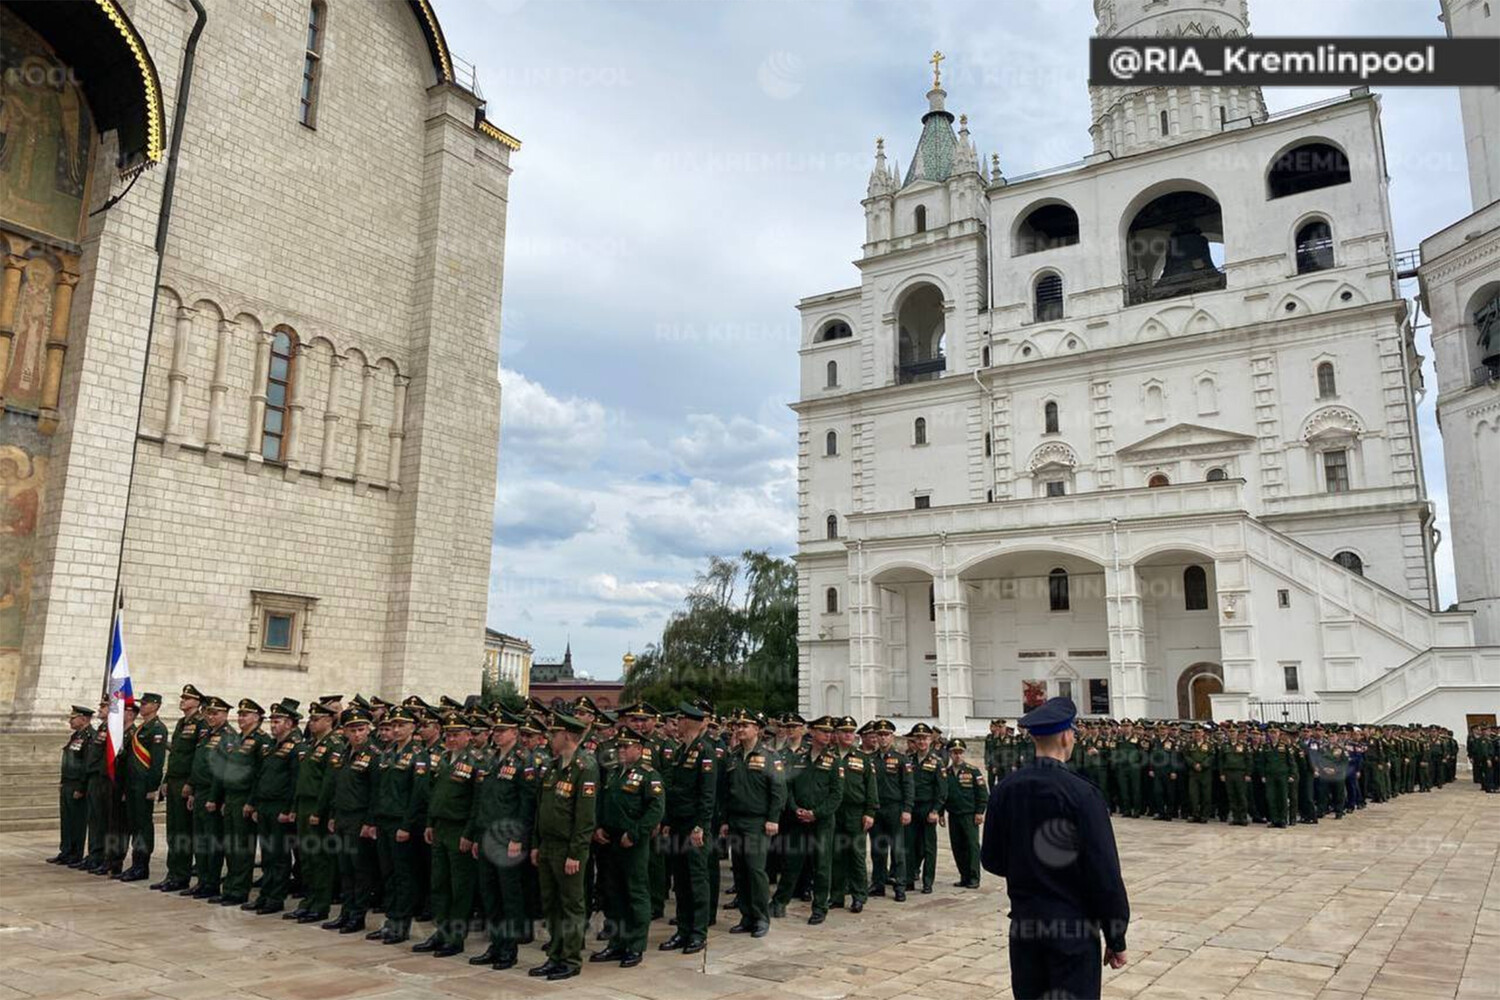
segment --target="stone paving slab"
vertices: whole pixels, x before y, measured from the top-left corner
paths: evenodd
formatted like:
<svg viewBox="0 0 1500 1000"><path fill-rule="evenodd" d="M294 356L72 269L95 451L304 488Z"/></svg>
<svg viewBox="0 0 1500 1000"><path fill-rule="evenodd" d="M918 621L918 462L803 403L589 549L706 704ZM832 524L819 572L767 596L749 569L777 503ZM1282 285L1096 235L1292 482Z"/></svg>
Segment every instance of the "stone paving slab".
<svg viewBox="0 0 1500 1000"><path fill-rule="evenodd" d="M714 930L706 954L685 957L653 950L672 928L654 923L646 962L636 970L585 964L582 976L559 985L531 979L521 970L542 960L539 949L524 948L518 969L501 973L288 923L62 870L41 862L55 850L50 834L0 834L0 1000L225 1000L387 1000L569 997L574 1000L980 1000L1009 994L1001 883L987 876L981 891L950 888L957 875L945 854L933 895L912 894L904 905L875 898L859 916L836 910L822 927L807 927L808 904L798 904L759 941ZM1199 1000L1353 1000L1500 1000L1500 800L1464 780L1434 793L1409 795L1332 822L1283 830L1118 819L1114 825L1134 911L1127 968L1104 973L1105 997Z"/></svg>

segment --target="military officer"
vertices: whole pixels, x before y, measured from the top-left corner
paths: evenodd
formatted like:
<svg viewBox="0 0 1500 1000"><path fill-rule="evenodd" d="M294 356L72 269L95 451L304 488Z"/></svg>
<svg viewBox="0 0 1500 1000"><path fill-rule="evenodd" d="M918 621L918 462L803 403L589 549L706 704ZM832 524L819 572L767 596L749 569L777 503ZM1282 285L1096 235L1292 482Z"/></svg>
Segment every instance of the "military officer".
<svg viewBox="0 0 1500 1000"><path fill-rule="evenodd" d="M154 806L160 789L168 751L168 732L158 716L162 699L160 694L144 692L139 700L139 713L133 733L127 741L126 765L123 784L124 797L131 849L131 866L116 877L123 883L149 879L150 861L155 842Z"/></svg>
<svg viewBox="0 0 1500 1000"><path fill-rule="evenodd" d="M537 846L532 849L531 862L539 869L541 894L549 932L546 962L527 971L529 975L555 981L577 976L581 965L585 915L583 868L596 826L599 773L597 763L591 756L579 752L579 744L587 728L569 715L557 714L550 724L552 761L542 780L537 815Z"/></svg>
<svg viewBox="0 0 1500 1000"><path fill-rule="evenodd" d="M1144 807L1142 792L1142 777L1145 761L1145 751L1141 737L1131 720L1122 720L1120 729L1110 746L1109 752L1110 764L1118 794L1118 808L1122 817L1136 818L1142 815Z"/></svg>
<svg viewBox="0 0 1500 1000"><path fill-rule="evenodd" d="M342 739L330 752L316 813L325 823L336 856L341 907L339 916L320 925L324 929L349 934L363 932L378 867L375 844L376 832L370 814L378 751L371 743L371 716L357 695L350 707L344 710L339 719Z"/></svg>
<svg viewBox="0 0 1500 1000"><path fill-rule="evenodd" d="M1295 806L1298 763L1297 752L1286 739L1284 730L1275 729L1271 741L1266 743L1256 752L1254 766L1258 783L1264 786L1266 796L1268 824L1274 828L1283 829L1288 825L1290 810Z"/></svg>
<svg viewBox="0 0 1500 1000"><path fill-rule="evenodd" d="M961 739L953 739L948 746L947 786L944 798L944 820L947 824L951 847L961 880L953 885L959 888L980 888L980 855L979 832L988 798L988 784L978 767L966 761L967 744Z"/></svg>
<svg viewBox="0 0 1500 1000"><path fill-rule="evenodd" d="M218 745L214 777L208 808L221 812L224 826L226 869L220 905L239 905L247 901L250 893L257 842L257 826L251 801L261 765L273 742L269 734L261 729L264 709L252 699L244 698L237 705L238 731L231 733Z"/></svg>
<svg viewBox="0 0 1500 1000"><path fill-rule="evenodd" d="M63 748L59 794L59 810L60 836L58 854L47 861L51 864L71 865L83 859L87 829L87 749L93 738L90 722L94 713L91 709L75 705L70 710L68 721L70 729L69 737Z"/></svg>
<svg viewBox="0 0 1500 1000"><path fill-rule="evenodd" d="M1182 752L1187 784L1187 801L1190 821L1194 823L1207 823L1212 801L1214 753L1207 740L1207 732L1199 727L1193 733Z"/></svg>
<svg viewBox="0 0 1500 1000"><path fill-rule="evenodd" d="M704 736L705 712L700 708L686 701L679 707L678 732L683 742L663 771L667 790L666 813L661 832L667 837L669 870L676 897L676 932L658 946L660 950L682 950L685 955L704 949L711 910L708 875L709 853L707 839L712 836L717 782L717 755Z"/></svg>
<svg viewBox="0 0 1500 1000"><path fill-rule="evenodd" d="M915 787L911 759L894 748L895 727L888 719L878 719L872 724L877 737L877 750L870 761L876 772L879 807L870 834L872 861L872 874L869 895L884 896L887 882L892 882L895 902L905 902L907 873L906 832L912 821Z"/></svg>
<svg viewBox="0 0 1500 1000"><path fill-rule="evenodd" d="M497 971L516 965L519 944L528 921L525 910L523 873L529 866L529 852L533 842L537 795L541 775L534 759L519 743L519 717L498 708L492 722L493 761L477 775L467 835L478 870L478 883L490 940L484 953L469 959L470 964L489 964Z"/></svg>
<svg viewBox="0 0 1500 1000"><path fill-rule="evenodd" d="M425 770L427 758L413 738L415 719L410 709L403 706L388 706L381 722L387 736L386 746L378 749L370 815L376 831L376 858L383 889L385 919L381 927L366 934L366 939L395 944L407 940L415 903L414 844L421 835L421 829L408 826L419 773Z"/></svg>
<svg viewBox="0 0 1500 1000"><path fill-rule="evenodd" d="M230 735L227 726L229 703L216 696L206 696L201 703L204 719L194 751L187 802L187 807L193 818L195 885L183 890L183 894L202 899L210 899L219 896L224 862L224 830L223 815L212 798L216 773L220 768L220 747Z"/></svg>
<svg viewBox="0 0 1500 1000"><path fill-rule="evenodd" d="M330 760L334 752L344 750L343 739L333 732L336 716L326 697L310 706L306 736L296 750L298 761L294 794L294 815L304 889L303 899L298 907L283 917L303 923L323 922L327 919L332 900L334 873L337 857L325 816L319 814L320 802Z"/></svg>
<svg viewBox="0 0 1500 1000"><path fill-rule="evenodd" d="M108 701L100 701L98 725L87 728L88 744L85 754L87 775L86 803L88 839L88 853L84 860L68 865L90 873L96 873L106 866L106 846L112 783L108 774L106 758L108 745L107 724Z"/></svg>
<svg viewBox="0 0 1500 1000"><path fill-rule="evenodd" d="M167 851L166 874L164 880L149 887L167 892L183 890L189 883L192 872L193 849L192 842L192 817L186 808L194 752L200 731L204 724L200 710L202 695L194 685L186 684L179 695L179 708L182 714L171 731L162 794L165 800Z"/></svg>
<svg viewBox="0 0 1500 1000"><path fill-rule="evenodd" d="M741 918L729 933L747 933L762 938L769 930L769 884L766 866L770 839L777 834L787 795L782 759L763 739L764 720L743 709L729 718L735 743L726 758L720 784L724 822L720 831L730 846L731 864Z"/></svg>
<svg viewBox="0 0 1500 1000"><path fill-rule="evenodd" d="M832 835L842 798L845 781L844 763L832 747L835 719L825 715L810 723L811 742L805 749L784 751L783 756L788 776L788 806L796 826L788 837L786 863L770 906L771 917L783 917L799 877L808 869L811 873L812 912L807 923L814 925L823 923L827 914L832 877Z"/></svg>
<svg viewBox="0 0 1500 1000"><path fill-rule="evenodd" d="M1252 784L1252 768L1253 760L1250 748L1240 733L1236 732L1226 738L1216 751L1215 766L1220 783L1225 787L1232 825L1248 825L1249 790Z"/></svg>
<svg viewBox="0 0 1500 1000"><path fill-rule="evenodd" d="M412 947L413 952L430 952L437 957L449 957L463 951L473 904L475 861L468 835L475 786L480 768L476 756L469 750L471 731L469 720L457 712L450 712L442 721L444 753L430 769L426 812L428 819L423 838L432 848L431 901L435 926L432 936Z"/></svg>
<svg viewBox="0 0 1500 1000"><path fill-rule="evenodd" d="M936 862L936 830L943 807L947 786L944 764L932 750L933 730L927 723L916 723L907 734L914 784L914 805L911 823L907 826L907 891L915 888L917 876L921 875L921 890L925 895L932 892Z"/></svg>
<svg viewBox="0 0 1500 1000"><path fill-rule="evenodd" d="M834 832L834 860L830 907L842 908L846 893L850 898L849 909L852 914L862 912L868 896L869 876L867 861L868 836L879 810L879 787L873 757L854 745L858 726L854 717L846 716L838 721L835 738L837 751L844 765L845 780Z"/></svg>
<svg viewBox="0 0 1500 1000"><path fill-rule="evenodd" d="M282 912L287 893L291 864L291 840L295 833L294 808L300 716L298 701L286 698L272 706L270 712L270 741L263 744L258 776L249 802L260 847L263 876L259 895L255 901L241 904L241 908L263 915Z"/></svg>
<svg viewBox="0 0 1500 1000"><path fill-rule="evenodd" d="M650 923L649 861L648 848L650 837L665 815L665 790L661 775L641 760L642 745L640 735L627 728L614 737L619 763L604 776L604 785L598 804L594 843L599 853L602 900L608 929L612 930L607 947L590 955L590 962L616 961L625 969L641 963Z"/></svg>

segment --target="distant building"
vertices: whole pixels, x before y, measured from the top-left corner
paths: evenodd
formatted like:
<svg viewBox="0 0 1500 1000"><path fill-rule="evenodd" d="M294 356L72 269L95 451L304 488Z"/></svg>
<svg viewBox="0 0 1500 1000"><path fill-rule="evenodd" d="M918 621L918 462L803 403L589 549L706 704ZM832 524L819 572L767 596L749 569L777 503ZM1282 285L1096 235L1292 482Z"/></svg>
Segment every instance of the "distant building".
<svg viewBox="0 0 1500 1000"><path fill-rule="evenodd" d="M575 676L571 653L571 647L570 643L566 646L564 658L559 662L543 663L539 662L531 664L531 672L530 677L533 682L546 683L565 682L573 680Z"/></svg>
<svg viewBox="0 0 1500 1000"><path fill-rule="evenodd" d="M551 709L571 703L581 696L587 695L599 708L611 711L618 707L624 684L623 680L593 680L585 673L575 673L569 642L561 662L531 664L529 687L524 693L536 698Z"/></svg>
<svg viewBox="0 0 1500 1000"><path fill-rule="evenodd" d="M484 680L487 685L504 680L511 682L518 694L524 697L528 694L532 664L533 646L527 641L486 627L484 649Z"/></svg>

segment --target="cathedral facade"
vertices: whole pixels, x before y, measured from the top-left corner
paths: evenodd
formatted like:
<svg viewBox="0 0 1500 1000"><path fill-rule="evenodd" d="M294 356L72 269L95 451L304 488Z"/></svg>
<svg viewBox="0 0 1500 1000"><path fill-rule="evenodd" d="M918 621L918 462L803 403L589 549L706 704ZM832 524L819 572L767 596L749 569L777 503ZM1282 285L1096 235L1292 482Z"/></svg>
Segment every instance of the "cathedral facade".
<svg viewBox="0 0 1500 1000"><path fill-rule="evenodd" d="M1474 646L1474 612L1437 609L1433 514L1423 477L1415 411L1422 373L1395 261L1378 98L1365 91L1270 116L1258 87L1091 88L1093 152L1079 164L1007 179L998 156L986 163L964 121L947 110L938 54L914 156L895 164L879 141L864 204L867 225L857 285L800 301L799 498L800 694L803 710L932 719L963 732L1063 693L1086 714L1141 717L1463 721L1465 704L1500 702L1500 648ZM1101 34L1234 36L1249 31L1245 3L1205 5L1158 0L1097 0Z"/></svg>
<svg viewBox="0 0 1500 1000"><path fill-rule="evenodd" d="M5 533L0 569L0 704L11 727L52 726L62 705L90 702L101 691L117 585L136 690L173 692L186 681L222 697L307 698L329 691L469 693L478 681L486 606L499 425L498 346L509 162L519 143L490 120L471 73L451 55L429 0L53 0L31 3L0 3L6 135L0 153L0 237L7 255L0 293L0 451Z"/></svg>

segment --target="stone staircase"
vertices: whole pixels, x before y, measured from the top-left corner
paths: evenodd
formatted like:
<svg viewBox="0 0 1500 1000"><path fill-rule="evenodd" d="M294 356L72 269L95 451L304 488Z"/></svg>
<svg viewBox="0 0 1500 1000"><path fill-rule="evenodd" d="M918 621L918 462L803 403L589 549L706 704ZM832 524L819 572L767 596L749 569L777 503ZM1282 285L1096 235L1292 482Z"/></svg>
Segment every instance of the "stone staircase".
<svg viewBox="0 0 1500 1000"><path fill-rule="evenodd" d="M0 733L0 833L55 828L58 822L58 786L62 748L67 739L64 731L52 733Z"/></svg>

